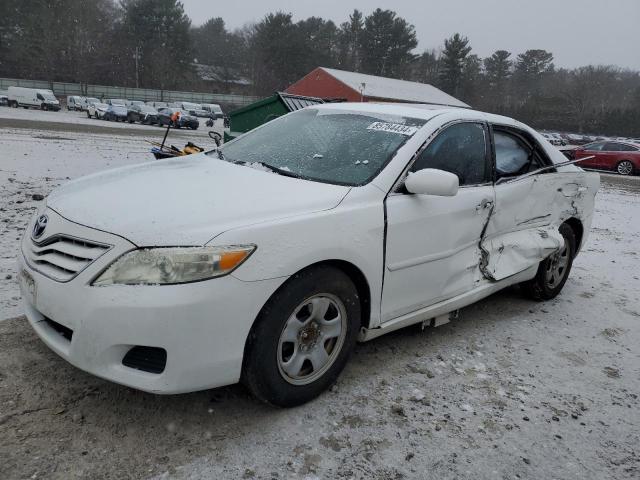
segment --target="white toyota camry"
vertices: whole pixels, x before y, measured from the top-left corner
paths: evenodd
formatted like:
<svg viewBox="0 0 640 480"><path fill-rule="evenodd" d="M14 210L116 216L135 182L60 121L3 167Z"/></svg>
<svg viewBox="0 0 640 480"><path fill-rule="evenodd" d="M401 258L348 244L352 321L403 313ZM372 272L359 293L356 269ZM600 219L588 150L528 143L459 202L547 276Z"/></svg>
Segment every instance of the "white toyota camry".
<svg viewBox="0 0 640 480"><path fill-rule="evenodd" d="M54 191L31 222L21 243L20 283L27 318L44 343L73 365L103 378L149 392L179 393L243 382L255 396L276 405L291 406L313 399L335 381L355 344L418 322L438 326L453 312L514 283L535 300L551 299L560 292L589 230L599 177L567 163L565 157L533 129L508 118L465 109L344 103L310 107L272 121L215 151L117 169L77 179Z"/></svg>

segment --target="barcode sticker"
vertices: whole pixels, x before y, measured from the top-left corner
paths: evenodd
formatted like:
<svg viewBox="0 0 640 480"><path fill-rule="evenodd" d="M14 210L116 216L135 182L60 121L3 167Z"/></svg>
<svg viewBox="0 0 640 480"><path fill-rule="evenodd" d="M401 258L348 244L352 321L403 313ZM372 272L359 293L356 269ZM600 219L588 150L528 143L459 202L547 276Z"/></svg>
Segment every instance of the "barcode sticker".
<svg viewBox="0 0 640 480"><path fill-rule="evenodd" d="M392 133L396 133L404 135L409 136L413 135L419 128L414 126L409 126L401 124L380 122L375 122L370 125L366 128L369 130L383 131Z"/></svg>

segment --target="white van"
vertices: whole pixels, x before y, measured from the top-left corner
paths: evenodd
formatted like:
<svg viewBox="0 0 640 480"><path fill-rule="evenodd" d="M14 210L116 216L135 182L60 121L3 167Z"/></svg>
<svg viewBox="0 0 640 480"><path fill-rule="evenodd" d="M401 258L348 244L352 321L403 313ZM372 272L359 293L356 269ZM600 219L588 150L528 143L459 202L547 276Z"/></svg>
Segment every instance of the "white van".
<svg viewBox="0 0 640 480"><path fill-rule="evenodd" d="M220 105L216 104L202 104L202 108L209 113L211 117L218 119L219 118L223 118L224 116L223 110L221 109Z"/></svg>
<svg viewBox="0 0 640 480"><path fill-rule="evenodd" d="M9 106L16 108L18 107L22 107L26 109L32 107L47 110L59 111L61 107L59 102L51 90L20 87L8 87L8 98Z"/></svg>
<svg viewBox="0 0 640 480"><path fill-rule="evenodd" d="M86 97L80 96L67 96L67 110L81 111L86 108L86 104L87 100Z"/></svg>

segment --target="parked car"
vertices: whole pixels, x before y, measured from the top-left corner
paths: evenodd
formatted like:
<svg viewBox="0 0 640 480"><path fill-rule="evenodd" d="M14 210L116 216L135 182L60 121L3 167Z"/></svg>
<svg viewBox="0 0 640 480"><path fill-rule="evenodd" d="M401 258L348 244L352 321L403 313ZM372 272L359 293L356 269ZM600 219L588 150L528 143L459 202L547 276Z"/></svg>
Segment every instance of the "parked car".
<svg viewBox="0 0 640 480"><path fill-rule="evenodd" d="M0 91L0 106L8 106L8 92L6 91Z"/></svg>
<svg viewBox="0 0 640 480"><path fill-rule="evenodd" d="M555 146L562 146L566 145L566 142L557 134L552 133L548 132L543 132L542 135L550 143Z"/></svg>
<svg viewBox="0 0 640 480"><path fill-rule="evenodd" d="M202 104L201 106L203 110L207 112L209 116L215 119L221 119L224 117L224 113L220 105L216 104Z"/></svg>
<svg viewBox="0 0 640 480"><path fill-rule="evenodd" d="M130 123L139 122L145 124L154 124L158 123L158 114L157 110L150 106L143 103L144 104L137 104L131 105L128 109L127 119Z"/></svg>
<svg viewBox="0 0 640 480"><path fill-rule="evenodd" d="M366 341L411 324L439 325L451 319L450 313L514 284L535 300L551 300L560 293L589 232L600 175L571 165L535 131L512 119L466 109L355 103L315 105L275 119L210 152L126 167L72 181L54 191L27 225L18 261L19 281L27 319L39 337L59 355L77 367L108 380L153 393L181 393L242 382L259 398L280 406L295 406L315 397L335 382L357 340Z"/></svg>
<svg viewBox="0 0 640 480"><path fill-rule="evenodd" d="M86 97L78 96L67 96L67 110L72 111L82 111L85 104L86 106L87 101Z"/></svg>
<svg viewBox="0 0 640 480"><path fill-rule="evenodd" d="M60 103L51 90L20 87L9 87L8 90L8 105L15 108L22 107L26 109L34 107L44 110L60 111Z"/></svg>
<svg viewBox="0 0 640 480"><path fill-rule="evenodd" d="M187 112L177 108L167 107L158 109L158 124L161 126L165 126L170 124L176 128L181 128L183 127L195 130L199 128L199 123L198 119ZM181 113L177 123L175 123L170 119L177 112Z"/></svg>
<svg viewBox="0 0 640 480"><path fill-rule="evenodd" d="M92 118L100 119L104 119L106 113L109 107L109 105L105 103L99 102L90 102L87 108L87 117Z"/></svg>
<svg viewBox="0 0 640 480"><path fill-rule="evenodd" d="M640 144L635 144L627 142L611 141L602 141L589 144L567 151L569 157L575 159L586 157L594 157L577 163L582 167L606 170L612 170L622 175L630 175L640 172Z"/></svg>
<svg viewBox="0 0 640 480"><path fill-rule="evenodd" d="M203 109L201 105L195 103L189 102L174 102L173 107L177 108L186 112L190 115L196 117L207 118L211 115L207 111Z"/></svg>
<svg viewBox="0 0 640 480"><path fill-rule="evenodd" d="M102 103L98 98L92 97L86 97L85 100L84 104L82 106L82 111L87 111L90 104L95 103Z"/></svg>
<svg viewBox="0 0 640 480"><path fill-rule="evenodd" d="M121 99L107 99L105 102L110 105L115 105L126 106L127 102L127 100Z"/></svg>
<svg viewBox="0 0 640 480"><path fill-rule="evenodd" d="M157 110L161 108L165 108L169 106L170 105L166 102L160 101L149 101L151 102L146 102L146 104L153 107Z"/></svg>
<svg viewBox="0 0 640 480"><path fill-rule="evenodd" d="M126 106L118 104L109 104L107 110L104 115L104 119L108 121L127 121L128 117L128 111Z"/></svg>

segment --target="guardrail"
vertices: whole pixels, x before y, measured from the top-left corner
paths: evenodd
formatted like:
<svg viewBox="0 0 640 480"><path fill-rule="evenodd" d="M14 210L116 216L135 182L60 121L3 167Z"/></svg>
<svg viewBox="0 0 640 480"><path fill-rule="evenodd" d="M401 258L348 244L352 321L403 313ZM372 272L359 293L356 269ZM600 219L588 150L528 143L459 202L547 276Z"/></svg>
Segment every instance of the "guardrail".
<svg viewBox="0 0 640 480"><path fill-rule="evenodd" d="M232 104L240 107L253 103L262 97L231 94L222 94L149 89L121 87L82 84L20 79L0 78L0 90L5 90L12 86L16 86L29 88L48 89L52 90L56 96L79 95L100 98L122 98L131 100L154 101L163 101L168 102L181 101L197 103L213 103Z"/></svg>

